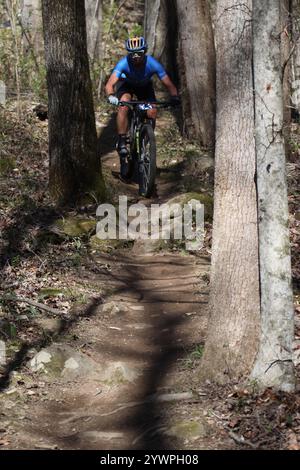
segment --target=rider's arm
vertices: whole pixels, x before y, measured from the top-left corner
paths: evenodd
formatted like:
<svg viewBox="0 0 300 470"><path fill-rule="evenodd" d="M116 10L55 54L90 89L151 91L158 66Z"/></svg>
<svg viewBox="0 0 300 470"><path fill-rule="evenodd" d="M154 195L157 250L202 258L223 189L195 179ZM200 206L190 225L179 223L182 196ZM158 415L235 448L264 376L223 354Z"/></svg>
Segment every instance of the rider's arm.
<svg viewBox="0 0 300 470"><path fill-rule="evenodd" d="M114 87L118 81L119 79L119 78L116 72L113 72L108 81L105 87L105 91L107 95L108 96L114 94Z"/></svg>
<svg viewBox="0 0 300 470"><path fill-rule="evenodd" d="M164 85L168 90L171 96L178 96L178 91L176 87L173 83L168 75L165 75L161 80Z"/></svg>

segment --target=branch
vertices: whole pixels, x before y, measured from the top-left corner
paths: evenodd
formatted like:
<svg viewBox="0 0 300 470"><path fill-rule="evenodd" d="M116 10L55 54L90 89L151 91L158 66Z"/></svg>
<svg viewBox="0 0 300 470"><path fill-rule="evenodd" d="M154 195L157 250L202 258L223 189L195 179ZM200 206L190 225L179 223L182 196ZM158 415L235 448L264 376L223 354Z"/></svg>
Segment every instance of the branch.
<svg viewBox="0 0 300 470"><path fill-rule="evenodd" d="M16 303L23 302L52 314L57 315L64 316L65 312L60 311L57 309L52 308L43 304L24 297L6 296L4 296L0 298L0 300L5 301L15 302Z"/></svg>
<svg viewBox="0 0 300 470"><path fill-rule="evenodd" d="M281 81L283 82L285 70L287 65L291 58L293 54L296 47L296 42L291 49L290 52L290 53L288 57L285 61L282 67L282 74Z"/></svg>
<svg viewBox="0 0 300 470"><path fill-rule="evenodd" d="M242 436L238 436L235 432L231 431L227 426L224 426L225 429L229 431L229 435L237 444L250 446L253 449L257 450L260 446L258 445L253 444L251 441L247 440Z"/></svg>
<svg viewBox="0 0 300 470"><path fill-rule="evenodd" d="M281 362L281 363L285 362L289 362L293 363L292 359L281 360L279 359L274 361L273 361L266 370L265 373L267 373L270 368L277 363Z"/></svg>

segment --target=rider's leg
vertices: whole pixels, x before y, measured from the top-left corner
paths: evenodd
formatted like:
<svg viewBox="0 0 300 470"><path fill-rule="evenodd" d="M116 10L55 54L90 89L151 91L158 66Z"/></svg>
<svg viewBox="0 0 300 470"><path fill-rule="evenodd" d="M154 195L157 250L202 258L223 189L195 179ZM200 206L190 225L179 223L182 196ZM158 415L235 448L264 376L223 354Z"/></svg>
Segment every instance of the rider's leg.
<svg viewBox="0 0 300 470"><path fill-rule="evenodd" d="M128 113L129 109L125 106L119 107L117 117L117 123L118 137L117 150L120 156L126 157L128 152L127 149L127 143L128 121ZM126 93L121 96L120 101L130 101L132 98L129 93Z"/></svg>
<svg viewBox="0 0 300 470"><path fill-rule="evenodd" d="M147 116L149 120L150 118L153 128L154 129L155 129L155 125L157 116L157 109L153 108L153 109L147 111Z"/></svg>
<svg viewBox="0 0 300 470"><path fill-rule="evenodd" d="M127 134L128 128L128 111L129 111L128 107L124 106L122 108L122 106L118 108L117 121L117 125L118 135L123 134L121 135ZM125 93L127 94L122 95L120 99L120 101L131 101L132 97L129 93Z"/></svg>

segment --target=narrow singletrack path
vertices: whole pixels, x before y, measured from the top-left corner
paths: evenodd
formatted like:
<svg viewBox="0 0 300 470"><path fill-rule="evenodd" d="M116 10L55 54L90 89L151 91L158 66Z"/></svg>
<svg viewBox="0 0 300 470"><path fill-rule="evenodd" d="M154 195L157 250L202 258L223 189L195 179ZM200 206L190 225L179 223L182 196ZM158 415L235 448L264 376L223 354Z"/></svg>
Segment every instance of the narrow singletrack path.
<svg viewBox="0 0 300 470"><path fill-rule="evenodd" d="M65 335L58 336L57 341L38 353L24 368L23 394L7 395L1 415L15 431L10 434L9 448L28 449L182 449L205 449L226 447L225 443L219 443L219 428L208 418L206 393L201 393L194 366L204 342L207 322L208 288L205 278L209 269L209 258L183 251L153 251L147 242L138 241L132 248L114 250L112 254L93 252L91 262L94 267L93 273L82 270L80 274L82 281L93 283L105 294L79 309L78 316ZM156 196L147 203L160 202L177 194L178 182L165 180L158 171ZM114 150L102 157L104 169L118 177L118 158ZM121 180L118 184L121 194L127 194L131 200L138 200L136 184L125 185ZM158 131L169 122L158 121Z"/></svg>

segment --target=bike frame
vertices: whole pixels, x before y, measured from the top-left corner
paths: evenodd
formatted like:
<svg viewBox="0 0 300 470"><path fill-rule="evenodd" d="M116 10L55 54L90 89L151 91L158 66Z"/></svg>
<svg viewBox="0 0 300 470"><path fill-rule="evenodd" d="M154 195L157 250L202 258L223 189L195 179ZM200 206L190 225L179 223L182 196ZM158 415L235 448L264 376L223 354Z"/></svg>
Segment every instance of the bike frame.
<svg viewBox="0 0 300 470"><path fill-rule="evenodd" d="M156 166L156 145L154 131L151 120L147 115L147 111L154 108L161 108L174 107L174 103L170 102L128 101L120 101L118 106L125 106L129 108L131 113L130 118L130 124L129 135L130 151L126 159L121 162L121 175L126 179L131 178L137 163L138 175L139 193L145 197L149 197L152 193L155 184Z"/></svg>
<svg viewBox="0 0 300 470"><path fill-rule="evenodd" d="M132 157L136 152L138 159L138 163L142 163L140 152L140 133L143 126L148 121L147 114L147 109L158 108L163 108L174 107L173 103L169 102L161 102L157 101L153 102L143 101L137 101L120 101L118 106L127 106L131 110L132 114L132 119L130 133L130 138L133 140L130 142ZM140 109L139 106L145 106L145 109Z"/></svg>

